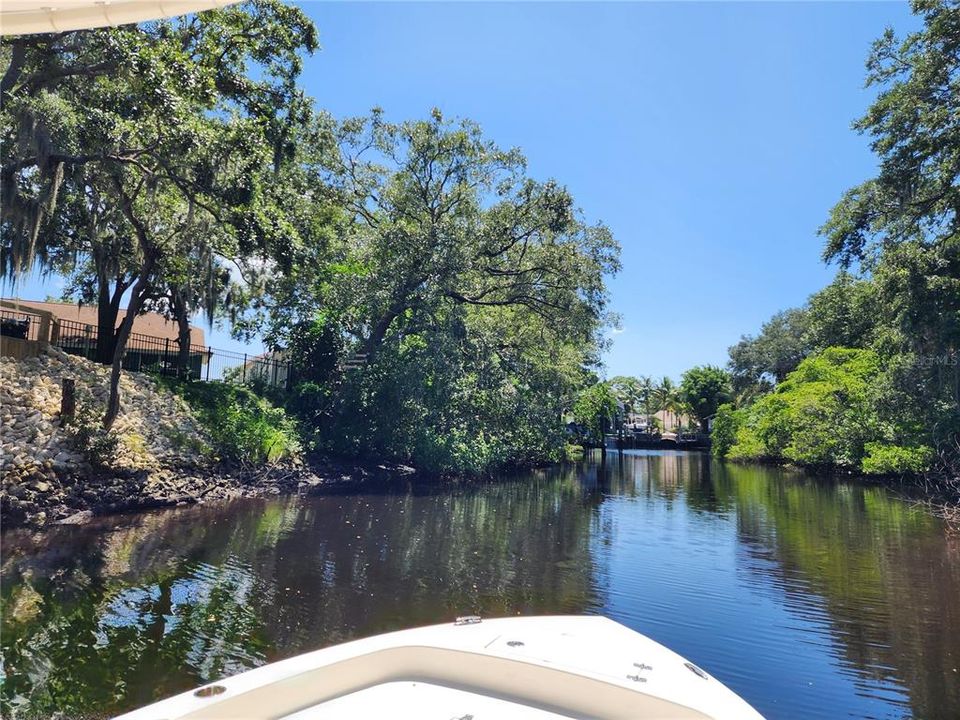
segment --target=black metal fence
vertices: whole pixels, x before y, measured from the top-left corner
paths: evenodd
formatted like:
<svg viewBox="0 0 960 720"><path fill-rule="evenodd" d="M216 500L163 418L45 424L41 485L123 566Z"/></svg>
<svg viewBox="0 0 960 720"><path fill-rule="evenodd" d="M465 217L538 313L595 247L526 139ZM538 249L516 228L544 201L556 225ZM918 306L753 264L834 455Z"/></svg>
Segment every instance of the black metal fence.
<svg viewBox="0 0 960 720"><path fill-rule="evenodd" d="M25 340L38 340L39 317L30 313L7 309L0 309L0 335Z"/></svg>
<svg viewBox="0 0 960 720"><path fill-rule="evenodd" d="M293 370L290 361L267 355L256 355L220 350L207 346L191 344L186 363L186 375L194 380L242 383L261 383L277 387L289 387L293 379ZM171 375L177 375L180 359L180 348L177 339L161 338L132 332L127 343L123 360L123 369ZM50 342L66 352L94 359L96 355L97 327L62 319Z"/></svg>

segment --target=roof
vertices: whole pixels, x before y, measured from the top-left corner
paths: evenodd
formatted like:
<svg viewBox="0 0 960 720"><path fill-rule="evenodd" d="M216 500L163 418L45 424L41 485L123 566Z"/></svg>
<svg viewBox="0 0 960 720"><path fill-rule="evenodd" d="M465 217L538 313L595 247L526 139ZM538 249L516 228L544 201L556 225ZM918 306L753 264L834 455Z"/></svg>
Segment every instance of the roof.
<svg viewBox="0 0 960 720"><path fill-rule="evenodd" d="M239 0L60 0L56 3L37 2L37 0L3 0L0 16L0 34L7 35L55 32L120 25L198 12L230 5Z"/></svg>
<svg viewBox="0 0 960 720"><path fill-rule="evenodd" d="M79 305L74 303L37 301L2 298L8 303L25 308L49 312L60 320L65 320L87 325L97 326L97 305ZM175 341L178 336L178 325L158 313L149 312L137 316L134 320L132 332L153 337ZM205 345L205 339L203 329L190 325L191 345ZM126 309L121 309L118 314L118 325L125 316Z"/></svg>

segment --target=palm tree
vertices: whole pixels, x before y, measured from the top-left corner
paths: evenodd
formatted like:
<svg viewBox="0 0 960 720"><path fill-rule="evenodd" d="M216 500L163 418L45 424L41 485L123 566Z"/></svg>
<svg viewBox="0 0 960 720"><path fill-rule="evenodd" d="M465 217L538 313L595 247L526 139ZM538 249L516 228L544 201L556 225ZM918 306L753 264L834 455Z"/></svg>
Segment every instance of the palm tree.
<svg viewBox="0 0 960 720"><path fill-rule="evenodd" d="M684 408L682 400L679 393L679 389L670 378L665 376L657 385L654 392L654 398L659 410L671 413L674 427L678 424L679 415L683 412Z"/></svg>
<svg viewBox="0 0 960 720"><path fill-rule="evenodd" d="M655 390L655 383L649 376L642 376L636 379L636 393L639 406L642 407L646 420L647 428L651 423L651 411L653 395Z"/></svg>
<svg viewBox="0 0 960 720"><path fill-rule="evenodd" d="M632 414L636 412L641 398L639 381L635 378L630 376L617 376L608 381L618 401L623 405L625 414Z"/></svg>

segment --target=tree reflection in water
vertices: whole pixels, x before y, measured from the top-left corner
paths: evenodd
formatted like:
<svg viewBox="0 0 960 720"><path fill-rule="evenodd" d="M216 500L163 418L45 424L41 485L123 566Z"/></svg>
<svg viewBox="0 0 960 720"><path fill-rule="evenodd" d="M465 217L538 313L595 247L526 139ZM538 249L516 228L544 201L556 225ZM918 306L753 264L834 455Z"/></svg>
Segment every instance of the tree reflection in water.
<svg viewBox="0 0 960 720"><path fill-rule="evenodd" d="M596 606L589 551L594 495L585 490L573 470L540 472L523 481L423 493L384 493L270 501L248 501L102 521L84 528L57 528L42 535L10 534L4 537L3 606L4 715L109 714L281 657L360 636L411 626L445 621L459 614L503 615L554 612L582 613Z"/></svg>
<svg viewBox="0 0 960 720"><path fill-rule="evenodd" d="M41 534L9 533L3 537L2 602L3 716L106 716L268 661L360 636L470 615L604 612L700 660L771 718L852 716L960 718L960 606L960 558L937 521L904 505L879 488L825 482L782 470L721 465L700 454L635 452L560 469L532 472L502 483L371 491L335 496L248 501L103 520L86 527L55 529Z"/></svg>

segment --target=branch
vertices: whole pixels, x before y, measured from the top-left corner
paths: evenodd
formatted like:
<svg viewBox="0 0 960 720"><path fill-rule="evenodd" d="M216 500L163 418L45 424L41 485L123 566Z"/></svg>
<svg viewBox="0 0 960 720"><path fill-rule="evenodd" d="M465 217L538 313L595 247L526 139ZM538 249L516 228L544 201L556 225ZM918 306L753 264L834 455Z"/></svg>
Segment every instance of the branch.
<svg viewBox="0 0 960 720"><path fill-rule="evenodd" d="M63 163L69 165L81 165L93 162L117 162L123 164L135 164L143 170L148 171L136 158L146 150L129 151L129 155L97 154L71 155L57 154L47 155L48 160L54 163ZM18 171L39 165L40 159L37 155L9 163L0 168L0 172L6 176Z"/></svg>
<svg viewBox="0 0 960 720"><path fill-rule="evenodd" d="M5 94L11 89L18 79L26 59L26 48L21 42L15 42L12 47L10 63L0 83L0 94Z"/></svg>

